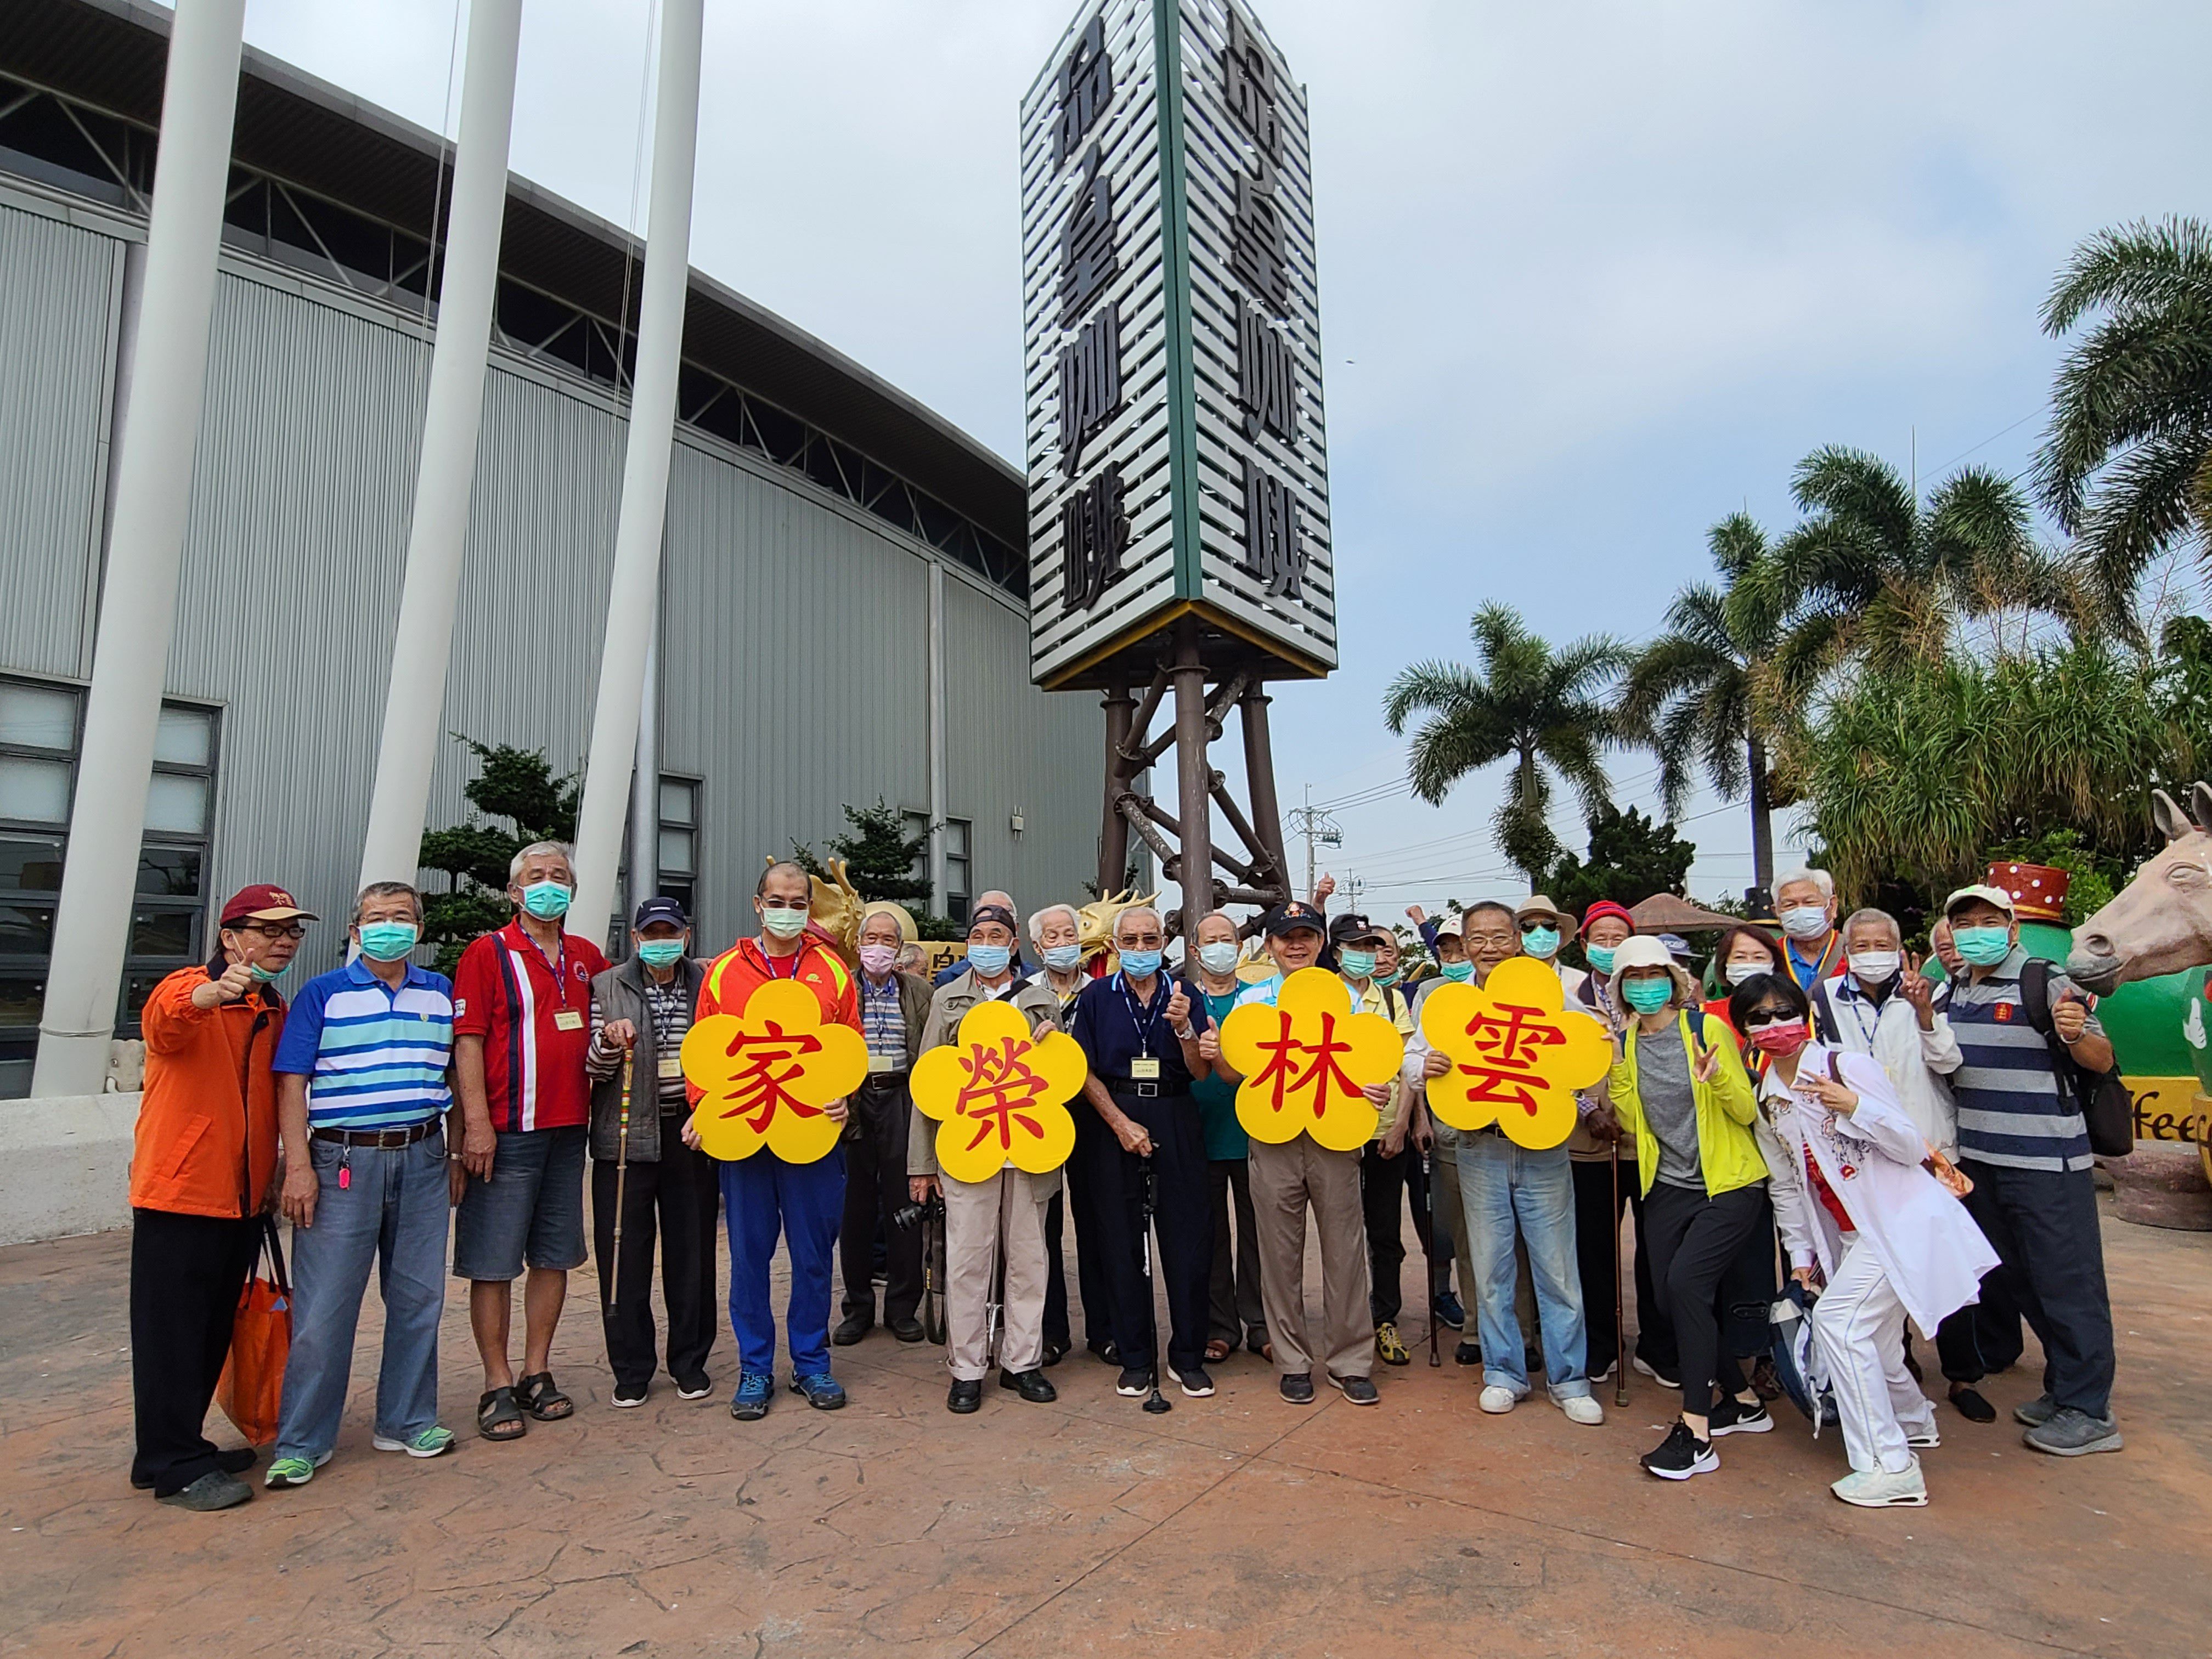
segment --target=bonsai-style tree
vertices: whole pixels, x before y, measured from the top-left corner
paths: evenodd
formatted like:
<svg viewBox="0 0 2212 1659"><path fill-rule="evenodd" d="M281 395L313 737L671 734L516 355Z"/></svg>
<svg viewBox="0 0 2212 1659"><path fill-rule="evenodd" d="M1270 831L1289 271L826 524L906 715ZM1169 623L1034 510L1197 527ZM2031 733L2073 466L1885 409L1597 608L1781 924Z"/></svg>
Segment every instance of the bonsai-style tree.
<svg viewBox="0 0 2212 1659"><path fill-rule="evenodd" d="M446 892L424 894L424 941L438 945L437 970L451 975L468 943L505 925L513 914L505 896L509 863L520 848L542 840L573 841L580 790L574 775L556 777L543 751L482 744L458 733L453 736L476 756L480 771L463 788L475 811L509 822L510 830L471 817L466 823L425 833L420 855L420 867L444 872L449 880Z"/></svg>

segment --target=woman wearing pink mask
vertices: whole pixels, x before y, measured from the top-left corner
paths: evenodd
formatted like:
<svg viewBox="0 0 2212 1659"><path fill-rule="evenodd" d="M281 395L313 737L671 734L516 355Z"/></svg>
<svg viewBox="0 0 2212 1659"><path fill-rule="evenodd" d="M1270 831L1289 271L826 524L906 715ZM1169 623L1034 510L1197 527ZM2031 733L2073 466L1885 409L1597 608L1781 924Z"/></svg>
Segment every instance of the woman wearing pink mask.
<svg viewBox="0 0 2212 1659"><path fill-rule="evenodd" d="M1775 1144L1767 1145L1772 1202L1796 1282L1819 1292L1810 1321L1831 1376L1852 1472L1831 1487L1839 1499L1862 1507L1924 1506L1927 1490L1915 1449L1939 1444L1933 1407L1903 1364L1902 1325L1908 1316L1928 1334L1950 1312L1977 1299L1979 1280L1999 1260L1964 1207L1924 1163L1933 1154L1877 1060L1812 1042L1808 999L1790 977L1762 975L1739 986L1731 1000L1735 1024L1771 1060L1759 1095Z"/></svg>

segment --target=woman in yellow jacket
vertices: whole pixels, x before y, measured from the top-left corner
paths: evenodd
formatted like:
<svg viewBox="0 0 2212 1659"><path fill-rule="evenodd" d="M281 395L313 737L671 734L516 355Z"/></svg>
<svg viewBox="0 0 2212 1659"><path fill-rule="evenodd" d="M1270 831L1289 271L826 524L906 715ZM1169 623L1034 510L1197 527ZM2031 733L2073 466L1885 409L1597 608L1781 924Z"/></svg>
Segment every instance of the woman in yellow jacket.
<svg viewBox="0 0 2212 1659"><path fill-rule="evenodd" d="M1724 1024L1704 1017L1694 983L1656 939L1638 937L1623 943L1615 956L1611 996L1630 1017L1610 1081L1610 1096L1624 1131L1634 1136L1653 1277L1674 1323L1681 1364L1682 1413L1663 1443L1640 1461L1654 1476L1677 1481L1719 1468L1712 1441L1725 1433L1768 1431L1773 1424L1734 1359L1723 1352L1717 1296L1724 1272L1750 1237L1772 1224L1766 1188L1767 1166L1753 1135L1757 1101L1735 1038Z"/></svg>

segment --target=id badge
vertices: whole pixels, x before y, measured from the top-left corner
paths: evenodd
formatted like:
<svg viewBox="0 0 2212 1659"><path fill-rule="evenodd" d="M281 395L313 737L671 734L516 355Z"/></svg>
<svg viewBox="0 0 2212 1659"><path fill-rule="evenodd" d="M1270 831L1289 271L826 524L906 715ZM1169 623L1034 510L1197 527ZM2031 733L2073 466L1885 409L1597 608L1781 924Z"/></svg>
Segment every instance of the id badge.
<svg viewBox="0 0 2212 1659"><path fill-rule="evenodd" d="M872 1073L889 1073L897 1069L897 1064L891 1056L871 1053L868 1057L868 1071Z"/></svg>
<svg viewBox="0 0 2212 1659"><path fill-rule="evenodd" d="M658 1057L658 1077L663 1080L680 1079L684 1076L680 1054L664 1054Z"/></svg>
<svg viewBox="0 0 2212 1659"><path fill-rule="evenodd" d="M584 1014L579 1010L556 1010L553 1016L553 1022L556 1030L568 1031L582 1030L585 1024Z"/></svg>
<svg viewBox="0 0 2212 1659"><path fill-rule="evenodd" d="M1161 1076L1161 1060L1152 1057L1140 1057L1132 1060L1130 1066L1130 1076L1133 1081L1158 1081Z"/></svg>

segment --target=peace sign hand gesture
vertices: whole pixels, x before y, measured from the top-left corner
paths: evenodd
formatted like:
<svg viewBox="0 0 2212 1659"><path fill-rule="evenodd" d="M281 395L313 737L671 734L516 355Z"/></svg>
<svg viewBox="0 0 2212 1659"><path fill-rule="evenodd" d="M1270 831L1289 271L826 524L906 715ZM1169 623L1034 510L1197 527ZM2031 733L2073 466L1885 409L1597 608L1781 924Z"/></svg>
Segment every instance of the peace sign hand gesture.
<svg viewBox="0 0 2212 1659"><path fill-rule="evenodd" d="M1713 1080L1719 1068L1718 1050L1710 1046L1700 1046L1693 1062L1692 1073L1694 1081L1698 1084L1709 1084Z"/></svg>

